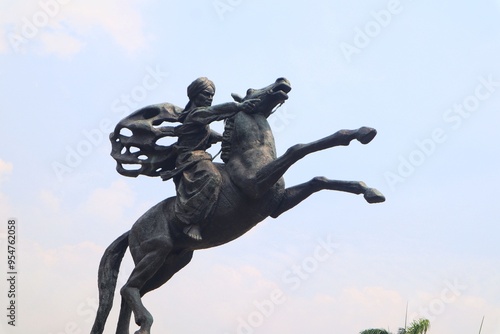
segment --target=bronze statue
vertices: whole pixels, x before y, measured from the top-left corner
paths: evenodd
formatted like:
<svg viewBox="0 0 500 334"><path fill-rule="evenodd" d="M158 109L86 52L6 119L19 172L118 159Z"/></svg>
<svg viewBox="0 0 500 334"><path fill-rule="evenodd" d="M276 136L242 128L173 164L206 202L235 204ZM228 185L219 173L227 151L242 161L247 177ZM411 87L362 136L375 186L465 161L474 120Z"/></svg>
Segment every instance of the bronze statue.
<svg viewBox="0 0 500 334"><path fill-rule="evenodd" d="M283 78L262 89L249 89L244 97L233 94L235 102L211 107L212 96L215 90L212 83L204 77L194 81L188 90L190 101L184 110L169 103L150 106L137 111L118 123L110 138L112 145L112 155L117 162L117 171L126 176L159 176L166 180L172 178L176 184L178 196L165 199L154 206L138 219L131 229L114 241L106 250L101 260L98 277L99 293L99 307L91 334L101 334L111 307L119 269L125 251L129 246L135 265L127 283L120 289L122 300L117 330L119 334L128 333L132 312L139 329L135 334L149 334L153 319L142 303L141 296L159 287L190 262L194 250L214 247L238 238L267 217L276 217L295 206L315 192L326 189L364 195L365 200L370 203L384 202L384 196L374 188L367 187L363 182L331 180L324 177L316 177L305 183L286 188L282 176L296 162L310 153L336 146L345 146L355 139L366 145L376 136L376 129L365 127L354 130L342 130L312 143L292 145L280 158L276 154L274 138L267 119L275 109L287 100L291 87L289 81ZM214 163L205 151L210 145L222 139L222 163ZM224 133L222 137L208 128L209 122L226 119ZM196 213L192 215L185 200L179 201L179 195L188 198L202 194L191 203L203 203L202 207L191 207ZM157 140L166 136L178 137L177 143L168 147L156 144ZM201 178L182 189L184 178L193 181L193 174ZM133 135L127 136L120 133L123 128L129 129ZM181 122L179 126L168 125L169 122ZM125 168L132 165L139 165L136 169Z"/></svg>

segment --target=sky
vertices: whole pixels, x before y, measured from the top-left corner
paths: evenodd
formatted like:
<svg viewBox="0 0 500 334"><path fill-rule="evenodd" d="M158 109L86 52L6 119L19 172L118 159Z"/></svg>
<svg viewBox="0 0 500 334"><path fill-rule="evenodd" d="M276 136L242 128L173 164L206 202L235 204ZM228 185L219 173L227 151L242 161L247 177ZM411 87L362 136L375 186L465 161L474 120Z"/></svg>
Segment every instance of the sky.
<svg viewBox="0 0 500 334"><path fill-rule="evenodd" d="M151 104L169 102L183 107L187 103L186 88L196 77L205 76L216 82L215 104L231 101L230 94L267 86L279 77L289 78L292 88L288 100L269 120L274 132L279 155L294 144L314 141L340 130L371 126L379 133L368 146L357 143L312 154L293 165L284 177L289 187L319 176L342 180L359 180L382 191L388 200L381 204L367 204L361 196L329 191L318 193L276 219L269 218L237 240L219 247L195 252L192 262L162 287L145 296L143 301L154 317L153 333L259 334L278 333L357 333L368 328L385 328L395 333L407 320L430 319L430 334L478 333L483 317L482 334L500 334L500 239L498 200L500 157L497 136L500 117L500 1L428 0L327 1L199 0L187 1L131 0L54 0L0 1L0 271L1 333L89 334L97 304L97 267L104 249L150 207L176 192L172 183L149 177L128 178L117 174L107 138L116 123L131 112ZM10 296L9 245L15 232L15 298ZM134 267L129 253L125 254L118 281L118 290ZM104 333L114 333L119 305L119 292ZM12 301L15 306L14 325L9 315ZM222 123L211 126L221 132Z"/></svg>

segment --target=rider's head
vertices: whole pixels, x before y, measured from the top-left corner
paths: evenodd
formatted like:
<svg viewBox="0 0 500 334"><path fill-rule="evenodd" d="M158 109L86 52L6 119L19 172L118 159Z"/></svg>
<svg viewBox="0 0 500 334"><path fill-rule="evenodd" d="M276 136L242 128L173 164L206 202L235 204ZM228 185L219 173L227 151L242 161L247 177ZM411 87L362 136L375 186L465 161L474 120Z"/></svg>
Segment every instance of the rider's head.
<svg viewBox="0 0 500 334"><path fill-rule="evenodd" d="M188 86L187 90L187 94L190 100L186 109L189 107L207 107L211 106L213 98L215 91L215 87L214 83L205 77L200 77L194 81Z"/></svg>

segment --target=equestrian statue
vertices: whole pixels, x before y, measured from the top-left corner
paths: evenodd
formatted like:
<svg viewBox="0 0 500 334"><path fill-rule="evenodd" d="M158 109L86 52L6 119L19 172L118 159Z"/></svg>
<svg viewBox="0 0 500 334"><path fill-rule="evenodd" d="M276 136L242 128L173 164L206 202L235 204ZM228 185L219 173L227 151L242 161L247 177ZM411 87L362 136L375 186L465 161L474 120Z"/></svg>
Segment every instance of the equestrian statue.
<svg viewBox="0 0 500 334"><path fill-rule="evenodd" d="M91 334L101 334L112 306L120 265L125 252L129 247L135 266L125 285L120 290L122 299L116 334L128 334L132 313L139 328L135 334L149 334L154 319L143 304L141 298L147 293L161 286L191 261L194 251L222 245L241 236L267 217L275 218L294 207L312 194L321 190L333 190L362 195L368 203L378 203L386 200L380 192L359 181L342 181L316 177L307 182L291 187L286 187L282 175L296 162L311 153L337 146L348 146L353 139L367 145L376 135L376 130L368 127L351 130L342 130L311 143L293 145L281 157L277 156L273 134L267 118L287 100L292 87L287 79L279 78L272 84L261 89L248 89L244 97L232 93L234 101L211 106L216 87L209 79L202 77L192 82L187 89L189 101L184 109L169 103L153 105L140 109L120 121L111 134L112 156L117 161L117 171L124 176L135 177L142 175L174 181L177 195L163 200L144 213L129 230L115 240L105 251L100 263L98 274L99 306ZM221 141L221 163L216 163L206 149ZM210 122L225 120L224 131L222 135L210 129ZM164 137L178 138L171 146L160 145L157 141Z"/></svg>

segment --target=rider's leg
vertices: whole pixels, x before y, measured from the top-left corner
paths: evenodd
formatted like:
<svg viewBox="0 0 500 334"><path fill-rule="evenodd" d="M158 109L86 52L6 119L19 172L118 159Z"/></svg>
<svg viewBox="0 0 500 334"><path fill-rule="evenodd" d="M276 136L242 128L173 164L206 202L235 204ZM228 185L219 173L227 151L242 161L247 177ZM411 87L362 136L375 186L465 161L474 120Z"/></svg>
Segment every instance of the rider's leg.
<svg viewBox="0 0 500 334"><path fill-rule="evenodd" d="M184 171L177 187L177 193L175 207L176 218L185 225L183 229L184 233L196 240L201 240L200 222L206 221L212 212L216 203L222 182L222 178L220 173L214 165L211 160L200 160L194 165Z"/></svg>
<svg viewBox="0 0 500 334"><path fill-rule="evenodd" d="M292 187L286 189L283 198L278 207L271 215L274 219L284 212L294 207L312 194L321 190L333 190L352 193L355 194L363 194L367 202L374 203L383 202L386 198L376 189L367 187L364 182L356 181L346 181L332 180L322 177L316 177L305 183Z"/></svg>

